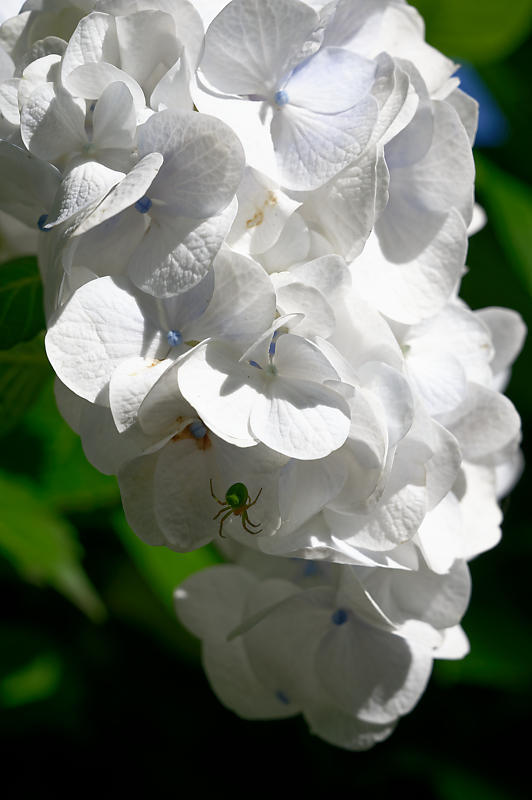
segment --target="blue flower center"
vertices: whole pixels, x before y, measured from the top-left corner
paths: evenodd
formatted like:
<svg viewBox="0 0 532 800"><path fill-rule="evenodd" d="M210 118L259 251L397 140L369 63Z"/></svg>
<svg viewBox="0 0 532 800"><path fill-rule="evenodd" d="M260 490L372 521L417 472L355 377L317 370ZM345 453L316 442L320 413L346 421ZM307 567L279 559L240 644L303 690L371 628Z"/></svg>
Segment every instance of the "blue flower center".
<svg viewBox="0 0 532 800"><path fill-rule="evenodd" d="M207 434L207 429L205 425L199 420L193 422L188 426L190 432L195 439L203 439Z"/></svg>
<svg viewBox="0 0 532 800"><path fill-rule="evenodd" d="M331 621L336 625L343 625L347 621L348 617L347 613L344 609L340 608L333 612L331 617Z"/></svg>
<svg viewBox="0 0 532 800"><path fill-rule="evenodd" d="M289 98L287 92L283 90L280 90L275 93L274 98L276 105L281 107L289 103Z"/></svg>
<svg viewBox="0 0 532 800"><path fill-rule="evenodd" d="M182 343L183 339L181 332L177 330L170 330L167 334L167 338L168 344L172 347L176 346Z"/></svg>
<svg viewBox="0 0 532 800"><path fill-rule="evenodd" d="M316 576L319 572L319 568L317 564L313 561L307 561L304 567L303 572L304 577L312 577Z"/></svg>
<svg viewBox="0 0 532 800"><path fill-rule="evenodd" d="M151 199L147 196L143 196L136 202L134 206L136 210L143 214L147 213L150 209L152 207L152 203Z"/></svg>
<svg viewBox="0 0 532 800"><path fill-rule="evenodd" d="M281 331L277 330L273 333L273 334L269 347L269 356L271 357L275 356L277 339Z"/></svg>

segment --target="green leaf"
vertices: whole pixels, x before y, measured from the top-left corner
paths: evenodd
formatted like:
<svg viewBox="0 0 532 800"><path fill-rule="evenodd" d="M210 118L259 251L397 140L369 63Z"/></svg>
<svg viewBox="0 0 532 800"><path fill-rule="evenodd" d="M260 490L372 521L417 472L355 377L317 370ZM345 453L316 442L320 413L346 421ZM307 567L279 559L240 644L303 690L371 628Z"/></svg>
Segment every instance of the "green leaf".
<svg viewBox="0 0 532 800"><path fill-rule="evenodd" d="M510 3L503 3L499 0L412 0L412 4L416 6L425 19L427 41L447 55L480 64L499 60L514 50L519 44L525 40L532 26L532 0L514 0Z"/></svg>
<svg viewBox="0 0 532 800"><path fill-rule="evenodd" d="M16 425L37 398L45 383L50 377L52 372L44 350L44 332L40 332L32 341L19 344L8 350L0 350L0 437Z"/></svg>
<svg viewBox="0 0 532 800"><path fill-rule="evenodd" d="M480 686L515 693L524 691L530 686L530 665L532 654L532 647L530 641L529 626L526 621L517 619L514 612L507 617L500 615L499 619L491 613L488 625L478 618L470 631L471 651L462 661L435 661L434 674L435 680L442 685L458 684ZM498 631L497 637L492 636L494 629ZM470 626L465 624L466 633Z"/></svg>
<svg viewBox="0 0 532 800"><path fill-rule="evenodd" d="M22 428L23 433L29 436L29 443L34 442L39 451L39 462L38 477L39 491L48 504L63 512L82 511L94 511L99 508L119 506L120 498L116 477L99 473L86 459L79 436L71 430L58 411L55 399L51 380L41 393L37 401L26 415ZM15 447L20 428L7 440L11 447ZM0 455L0 464L6 466L6 462Z"/></svg>
<svg viewBox="0 0 532 800"><path fill-rule="evenodd" d="M8 349L21 342L27 341L32 338L45 327L42 286L36 258L29 256L16 259L0 265L0 349Z"/></svg>
<svg viewBox="0 0 532 800"><path fill-rule="evenodd" d="M477 775L473 762L469 764L466 758L465 764L453 762L453 752L449 747L448 752L441 750L436 758L429 750L418 747L414 750L408 749L401 749L394 758L401 772L414 776L425 776L428 781L433 784L434 791L429 796L441 800L512 800L516 797L506 785L503 789L497 788L491 776Z"/></svg>
<svg viewBox="0 0 532 800"><path fill-rule="evenodd" d="M113 525L123 544L140 572L158 597L174 616L173 595L175 588L188 576L202 569L223 562L214 547L207 546L188 553L177 553L165 547L157 547L148 545L138 538L127 524L124 516L121 512L116 514L113 520Z"/></svg>
<svg viewBox="0 0 532 800"><path fill-rule="evenodd" d="M55 652L47 652L39 655L23 666L0 680L0 706L7 708L12 708L49 698L60 686L62 675L62 661Z"/></svg>
<svg viewBox="0 0 532 800"><path fill-rule="evenodd" d="M55 588L95 621L105 617L105 610L96 592L85 573L81 564L81 549L75 531L67 521L54 513L37 495L35 489L29 481L16 480L0 472L0 492L2 511L0 518L0 551L24 579L39 584L47 584Z"/></svg>
<svg viewBox="0 0 532 800"><path fill-rule="evenodd" d="M509 793L507 788L502 789L498 788L488 779L464 768L448 764L444 766L434 764L434 771L441 800L456 800L462 798L469 800L511 800L515 795Z"/></svg>
<svg viewBox="0 0 532 800"><path fill-rule="evenodd" d="M479 192L479 197L486 207L489 219L508 258L511 266L522 287L532 296L532 191L528 186L501 170L484 157L476 154L477 186Z"/></svg>

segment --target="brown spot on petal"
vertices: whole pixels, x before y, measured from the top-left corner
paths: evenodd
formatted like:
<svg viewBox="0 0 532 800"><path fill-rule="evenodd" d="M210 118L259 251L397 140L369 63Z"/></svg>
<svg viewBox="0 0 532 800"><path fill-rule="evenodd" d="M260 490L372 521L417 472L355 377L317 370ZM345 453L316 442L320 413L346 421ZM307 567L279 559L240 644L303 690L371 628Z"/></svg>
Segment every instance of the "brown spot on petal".
<svg viewBox="0 0 532 800"><path fill-rule="evenodd" d="M264 210L268 207L272 207L276 206L278 201L276 196L273 192L269 191L267 197L262 206L251 218L246 221L246 228L251 229L249 228L258 227L264 220Z"/></svg>
<svg viewBox="0 0 532 800"><path fill-rule="evenodd" d="M208 432L202 439L196 439L197 445L199 449L204 451L210 449L212 445L212 443L210 439Z"/></svg>
<svg viewBox="0 0 532 800"><path fill-rule="evenodd" d="M253 217L246 221L246 228L250 229L251 228L259 226L264 221L264 215L262 210L258 210Z"/></svg>

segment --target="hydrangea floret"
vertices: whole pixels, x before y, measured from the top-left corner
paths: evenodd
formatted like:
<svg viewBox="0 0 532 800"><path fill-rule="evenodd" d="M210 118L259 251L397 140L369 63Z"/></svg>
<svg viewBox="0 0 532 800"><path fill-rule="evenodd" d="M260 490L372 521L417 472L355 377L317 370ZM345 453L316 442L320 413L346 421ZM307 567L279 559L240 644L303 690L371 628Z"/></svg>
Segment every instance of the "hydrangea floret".
<svg viewBox="0 0 532 800"><path fill-rule="evenodd" d="M477 121L477 104L460 90L455 64L425 42L422 18L403 0L268 0L27 0L19 14L0 25L0 210L14 216L37 239L47 316L46 352L55 371L58 408L81 437L87 458L101 471L117 475L127 520L143 541L185 553L213 541L227 562L192 575L175 592L180 621L202 640L204 666L213 689L226 706L245 718L273 719L302 714L315 734L340 747L361 751L386 738L424 692L434 659L462 659L469 647L460 623L470 596L469 560L499 542L501 517L498 501L520 475L520 419L503 392L525 334L520 315L499 307L473 311L458 297L469 237L475 229L473 144Z"/></svg>

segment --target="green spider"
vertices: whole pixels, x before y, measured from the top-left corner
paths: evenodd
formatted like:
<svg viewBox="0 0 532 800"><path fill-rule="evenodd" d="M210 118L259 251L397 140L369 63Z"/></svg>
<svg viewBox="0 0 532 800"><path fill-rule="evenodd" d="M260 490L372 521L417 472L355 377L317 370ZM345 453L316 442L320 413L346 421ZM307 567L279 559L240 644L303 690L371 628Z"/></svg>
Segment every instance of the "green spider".
<svg viewBox="0 0 532 800"><path fill-rule="evenodd" d="M219 534L224 539L222 531L225 520L232 514L241 517L242 526L248 533L255 534L262 532L262 529L256 530L252 530L246 526L248 525L258 529L260 523L254 523L249 520L247 510L256 503L262 491L262 486L253 501L250 500L248 490L244 484L239 482L230 486L226 492L225 497L225 502L220 501L218 497L214 494L212 479L210 479L210 486L211 496L223 507L213 518L214 521L222 514L226 512L220 521Z"/></svg>

